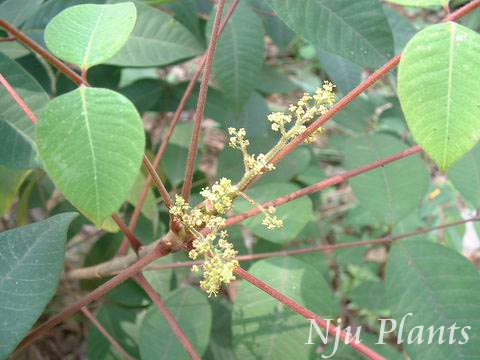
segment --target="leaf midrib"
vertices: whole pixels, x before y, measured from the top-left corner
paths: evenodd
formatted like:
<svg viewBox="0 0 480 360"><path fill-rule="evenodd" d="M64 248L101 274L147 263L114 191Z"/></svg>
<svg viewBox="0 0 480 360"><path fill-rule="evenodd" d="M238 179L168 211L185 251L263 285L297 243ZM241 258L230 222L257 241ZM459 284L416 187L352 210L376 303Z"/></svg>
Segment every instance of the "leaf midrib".
<svg viewBox="0 0 480 360"><path fill-rule="evenodd" d="M100 23L104 13L105 7L102 6L100 9L100 12L96 20L96 22L90 34L89 38L85 52L84 57L82 64L82 69L87 69L88 67L88 59L90 54L93 41L97 28Z"/></svg>
<svg viewBox="0 0 480 360"><path fill-rule="evenodd" d="M98 177L97 175L98 171L97 167L93 140L90 125L88 114L88 109L87 102L85 94L86 88L85 86L81 86L79 90L80 90L80 95L82 103L82 109L84 113L85 125L86 130L89 143L89 147L92 158L92 163L94 178L93 182L95 190L96 214L96 220L100 219L100 213L98 181Z"/></svg>
<svg viewBox="0 0 480 360"><path fill-rule="evenodd" d="M388 200L387 202L391 215L391 223L395 223L395 214L393 206L393 202L391 188L384 166L383 165L380 169L382 173L383 178L386 189L387 196ZM372 142L367 141L368 146L371 148L372 152L374 152L376 156L376 160L380 160L382 158L381 157L377 150L375 146L373 146Z"/></svg>
<svg viewBox="0 0 480 360"><path fill-rule="evenodd" d="M446 123L446 127L444 143L444 151L442 164L442 168L446 167L448 148L449 128L450 124L451 102L452 83L453 73L453 63L455 44L455 32L456 28L454 22L451 25L451 30L449 52L449 57L448 80L447 100Z"/></svg>

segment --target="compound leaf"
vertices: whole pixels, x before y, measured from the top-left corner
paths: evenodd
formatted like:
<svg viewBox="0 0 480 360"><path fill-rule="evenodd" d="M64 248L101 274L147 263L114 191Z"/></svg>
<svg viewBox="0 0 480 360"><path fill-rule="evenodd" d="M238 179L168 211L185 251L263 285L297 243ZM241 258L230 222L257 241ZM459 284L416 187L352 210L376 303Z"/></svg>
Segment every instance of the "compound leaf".
<svg viewBox="0 0 480 360"><path fill-rule="evenodd" d="M351 186L361 205L386 224L393 225L408 215L415 209L419 207L422 200L428 189L429 177L426 167L422 160L417 154L360 175L349 180ZM403 143L392 136L381 134L375 134L354 139L348 142L345 148L346 168L352 169L386 157L403 150L407 148Z"/></svg>
<svg viewBox="0 0 480 360"><path fill-rule="evenodd" d="M127 98L111 90L96 88L83 87L58 97L51 101L40 114L37 132L37 142L40 156L49 175L65 197L99 227L112 213L116 211L127 197L137 178L142 158L145 142L145 137L140 117L134 106Z"/></svg>
<svg viewBox="0 0 480 360"><path fill-rule="evenodd" d="M405 240L396 244L389 253L386 274L387 297L394 318L397 322L397 334L399 339L412 359L429 359L450 358L461 359L474 358L478 356L480 316L480 290L478 286L480 279L478 272L471 263L456 251L443 246L425 241ZM405 317L403 332L398 332L400 322ZM429 337L432 333L430 327L437 331L430 342ZM458 328L452 332L449 328L454 325ZM466 340L461 329L469 336ZM392 324L387 323L387 328ZM423 343L419 343L422 338Z"/></svg>
<svg viewBox="0 0 480 360"><path fill-rule="evenodd" d="M270 0L271 5L281 19L298 34L305 38L317 47L344 57L361 65L369 67L380 67L391 58L394 52L394 44L392 34L386 17L378 0Z"/></svg>
<svg viewBox="0 0 480 360"><path fill-rule="evenodd" d="M431 26L416 34L407 45L400 63L398 79L398 92L408 125L415 139L442 170L446 170L480 140L480 109L478 98L480 91L480 35L463 26L450 22Z"/></svg>
<svg viewBox="0 0 480 360"><path fill-rule="evenodd" d="M225 97L231 104L235 112L239 114L249 99L257 83L259 77L261 73L265 54L264 45L264 29L260 18L246 3L240 2L219 40L213 64L214 77L218 82L221 89ZM209 21L210 29L213 22L213 14Z"/></svg>
<svg viewBox="0 0 480 360"><path fill-rule="evenodd" d="M311 348L305 345L310 324L308 320L297 314L248 282L243 281L238 289L236 301L234 305L232 322L233 346L238 359L308 359ZM266 281L271 286L303 306L321 316L332 318L340 313L339 302L335 297L320 271L305 262L292 257L278 257L256 262L249 270L251 274Z"/></svg>
<svg viewBox="0 0 480 360"><path fill-rule="evenodd" d="M86 4L70 7L64 10L52 19L45 29L45 41L48 48L58 57L63 60L76 65L83 69L87 69L93 66L104 62L116 54L126 43L135 25L136 19L136 9L134 4L129 2L119 4L109 5Z"/></svg>
<svg viewBox="0 0 480 360"><path fill-rule="evenodd" d="M184 59L193 57L201 53L203 49L193 34L188 31L182 24L169 15L159 10L148 5L136 2L135 5L138 10L138 18L137 23L131 35L123 48L112 58L107 62L110 64L124 66L160 66L168 64ZM108 2L120 2L111 0Z"/></svg>

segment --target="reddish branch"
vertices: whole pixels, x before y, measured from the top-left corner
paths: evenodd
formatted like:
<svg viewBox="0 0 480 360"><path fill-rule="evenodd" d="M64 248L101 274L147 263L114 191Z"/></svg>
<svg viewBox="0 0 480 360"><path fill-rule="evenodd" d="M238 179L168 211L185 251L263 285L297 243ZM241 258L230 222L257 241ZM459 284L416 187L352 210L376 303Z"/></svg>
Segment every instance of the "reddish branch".
<svg viewBox="0 0 480 360"><path fill-rule="evenodd" d="M97 319L94 315L87 307L83 307L81 310L83 314L87 317L98 330L98 331L104 335L104 336L116 350L118 353L123 359L130 360L134 360L122 347L108 332L103 326Z"/></svg>
<svg viewBox="0 0 480 360"><path fill-rule="evenodd" d="M15 90L10 84L4 76L0 73L0 82L11 96L17 103L19 106L31 120L33 124L36 124L38 120L36 116L31 110L25 102L18 94Z"/></svg>
<svg viewBox="0 0 480 360"><path fill-rule="evenodd" d="M229 218L226 222L226 227L240 222L261 212L261 207L266 208L272 206L276 207L296 199L303 196L308 195L326 188L333 185L341 183L351 178L383 166L387 164L407 157L418 153L423 150L417 145L385 158L375 161L371 163L345 172L339 175L334 176L302 189L291 193L268 202L238 215Z"/></svg>
<svg viewBox="0 0 480 360"><path fill-rule="evenodd" d="M217 6L215 17L211 33L210 42L207 52L202 80L200 88L194 120L194 125L192 133L192 138L187 161L183 186L182 191L182 195L186 202L188 202L192 185L193 175L195 168L195 162L198 149L198 145L202 121L204 116L205 105L208 92L210 76L211 75L213 58L215 53L217 42L218 42L221 19L225 2L225 0L220 0Z"/></svg>
<svg viewBox="0 0 480 360"><path fill-rule="evenodd" d="M271 252L266 252L254 254L237 256L236 259L241 262L267 258L305 254L315 252L323 252L327 253L336 250L355 247L375 245L387 245L399 240L430 232L464 224L469 222L480 221L480 216L475 217L429 228L421 229L395 236L386 236L375 239L334 244L325 244L297 249L284 250ZM157 270L175 268L190 267L194 265L199 265L203 264L204 260L199 260L195 261L187 261L164 264L151 265L145 270Z"/></svg>
<svg viewBox="0 0 480 360"><path fill-rule="evenodd" d="M279 301L307 319L311 319L315 320L317 324L332 335L336 336L337 332L339 332L340 339L354 349L368 357L369 359L378 360L383 360L383 357L373 350L350 337L347 338L347 334L342 330L332 326L328 326L327 322L311 311L303 307L291 299L284 295L261 280L252 275L243 269L239 267L235 270L235 274L249 282L253 285ZM346 343L347 339L352 342Z"/></svg>
<svg viewBox="0 0 480 360"><path fill-rule="evenodd" d="M162 300L159 294L152 287L141 273L138 273L134 278L137 283L144 289L147 294L152 300L166 320L170 326L175 335L191 358L195 360L202 360L187 337L176 320L174 316Z"/></svg>
<svg viewBox="0 0 480 360"><path fill-rule="evenodd" d="M195 72L182 96L169 127L162 141L152 164L154 169L158 167L170 141L180 117L184 110L189 99L202 72L205 65L206 58L206 54L205 54ZM148 176L141 194L135 206L135 208L130 220L129 228L132 232L136 227L144 203L153 180L152 176ZM230 6L220 28L220 34L222 33L238 4L240 0L234 0ZM128 248L128 244L126 238L121 245L118 252L119 255L125 255Z"/></svg>
<svg viewBox="0 0 480 360"><path fill-rule="evenodd" d="M102 297L111 290L136 274L149 264L160 257L165 256L171 252L171 243L167 241L164 241L159 243L155 249L124 270L120 273L91 292L74 304L68 307L58 314L52 317L44 323L35 328L22 340L17 349L18 352L26 347L38 337L48 332L54 327L81 309L81 308Z"/></svg>
<svg viewBox="0 0 480 360"><path fill-rule="evenodd" d="M139 249L142 245L140 241L127 226L123 221L118 215L119 214L114 214L113 213L112 218L119 227L120 229L125 235L128 240L129 243L136 253L138 253Z"/></svg>
<svg viewBox="0 0 480 360"><path fill-rule="evenodd" d="M263 207L276 206L280 206L299 197L307 195L345 181L352 177L376 168L383 166L388 163L414 154L420 150L419 146L415 146L386 158L381 159L369 164L347 171L342 174L331 177L311 186L273 200L261 205ZM105 276L117 272L125 267L125 264L130 264L137 259L132 255L127 257L117 258L101 264L86 268L71 270L72 278L89 278L93 276ZM257 214L261 211L259 206L248 211L227 219L226 226L231 226ZM146 253L155 247L157 243L153 243L144 247L141 253ZM200 232L204 235L208 235L208 229L204 229Z"/></svg>
<svg viewBox="0 0 480 360"><path fill-rule="evenodd" d="M81 79L83 78L75 72L62 62L39 45L29 37L25 34L4 20L0 19L0 26L4 29L16 39L46 60L75 83L78 85L84 84L85 85L89 85Z"/></svg>
<svg viewBox="0 0 480 360"><path fill-rule="evenodd" d="M143 162L154 182L159 192L167 207L168 208L172 208L173 204L172 200L168 192L159 176L154 167L146 155L144 153Z"/></svg>
<svg viewBox="0 0 480 360"><path fill-rule="evenodd" d="M13 37L6 37L4 38L0 38L0 42L12 42L17 40Z"/></svg>

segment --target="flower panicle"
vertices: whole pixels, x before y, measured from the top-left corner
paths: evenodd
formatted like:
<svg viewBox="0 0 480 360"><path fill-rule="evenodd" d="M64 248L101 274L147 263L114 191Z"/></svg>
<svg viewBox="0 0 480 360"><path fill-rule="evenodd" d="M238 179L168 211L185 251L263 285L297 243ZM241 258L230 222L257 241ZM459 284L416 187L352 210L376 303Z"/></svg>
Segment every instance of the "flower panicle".
<svg viewBox="0 0 480 360"><path fill-rule="evenodd" d="M194 265L191 271L196 272L203 271L203 278L200 282L200 287L210 295L217 295L222 284L227 284L236 279L232 272L240 265L236 259L237 252L228 240L228 233L224 229L226 220L223 216L233 208L233 201L239 195L261 210L265 217L261 222L269 229L275 229L283 226L283 221L277 216L275 207L264 208L247 195L241 191L241 181L239 186L234 185L230 179L222 178L210 187L203 188L200 193L204 200L204 206L192 208L181 196L176 195L174 205L170 210L171 215L184 226L188 233L193 236L192 247L188 255L193 261L202 256L205 262L200 266ZM229 146L242 152L245 169L245 178L247 179L275 169L274 165L270 162L274 155L293 138L305 132L307 128L306 123L312 120L317 116L325 114L335 102L334 85L329 82L324 82L323 86L312 95L305 93L295 105L289 105L288 114L280 112L274 112L267 117L273 131L280 132L281 136L279 143L266 154L251 154L247 151L250 144L245 128L229 128ZM305 142L314 142L318 134L324 131L320 127L307 138ZM206 236L201 229L208 229Z"/></svg>

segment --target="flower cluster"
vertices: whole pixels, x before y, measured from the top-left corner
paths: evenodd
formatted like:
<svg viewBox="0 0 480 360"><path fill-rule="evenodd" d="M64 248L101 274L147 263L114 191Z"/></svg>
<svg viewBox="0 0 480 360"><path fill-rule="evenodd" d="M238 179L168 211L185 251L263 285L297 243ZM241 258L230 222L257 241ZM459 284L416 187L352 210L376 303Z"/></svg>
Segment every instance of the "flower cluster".
<svg viewBox="0 0 480 360"><path fill-rule="evenodd" d="M233 199L238 190L236 186L232 184L231 180L226 178L222 178L217 182L210 188L205 188L199 193L204 197L206 201L206 206L207 212L211 213L215 211L220 214L225 214L228 210L232 208L233 204Z"/></svg>
<svg viewBox="0 0 480 360"><path fill-rule="evenodd" d="M307 128L305 124L320 115L324 115L335 102L334 85L326 80L322 87L317 89L314 95L305 93L297 103L289 106L288 110L290 114L285 114L281 112L276 112L269 115L268 120L271 124L272 131L280 132L283 138L290 140L305 132ZM306 141L308 143L314 142L317 134L322 133L324 129L320 128L309 136ZM286 126L292 123L294 124L287 131Z"/></svg>
<svg viewBox="0 0 480 360"><path fill-rule="evenodd" d="M317 129L305 139L305 143L310 144L314 143L316 141L317 137L317 135L321 134L324 132L324 128L322 127L320 127Z"/></svg>
<svg viewBox="0 0 480 360"><path fill-rule="evenodd" d="M200 281L200 287L206 291L210 295L217 295L219 288L222 283L227 284L236 279L233 273L234 269L239 266L238 262L235 258L237 254L233 247L233 245L226 240L227 233L226 231L222 231L216 247L212 247L205 258L205 261L202 266L204 279ZM201 269L197 266L192 267L192 272L197 272Z"/></svg>
<svg viewBox="0 0 480 360"><path fill-rule="evenodd" d="M236 278L233 275L233 270L238 266L238 262L235 258L237 254L232 245L226 240L227 232L221 230L225 225L225 218L214 215L217 214L223 214L232 208L235 195L238 190L229 179L223 178L211 187L203 189L201 193L205 200L205 207L197 207L192 209L181 196L176 195L175 205L169 210L176 220L181 222L185 227L194 237L189 255L191 259L196 260L199 256L203 256L205 261L202 266L204 279L200 283L201 288L210 294L216 295L222 283L228 284L232 280ZM209 232L205 235L197 229L207 228ZM193 266L192 271L199 271L199 266Z"/></svg>
<svg viewBox="0 0 480 360"><path fill-rule="evenodd" d="M249 142L246 138L245 140L246 134L246 130L243 128L238 129L238 130L232 127L231 126L228 130L230 136L229 143L230 147L242 150L247 148L249 146Z"/></svg>
<svg viewBox="0 0 480 360"><path fill-rule="evenodd" d="M231 137L230 136L229 146L236 149L240 149L242 151L244 159L245 171L249 172L253 175L259 175L267 171L270 171L275 169L274 165L269 162L266 155L261 153L257 155L248 153L249 140L245 139L246 134L246 130L243 128L237 129L230 127L228 131Z"/></svg>
<svg viewBox="0 0 480 360"><path fill-rule="evenodd" d="M270 207L264 211L265 217L262 222L262 225L264 225L269 229L274 230L272 229L283 227L283 221L276 216L276 209L272 206Z"/></svg>

